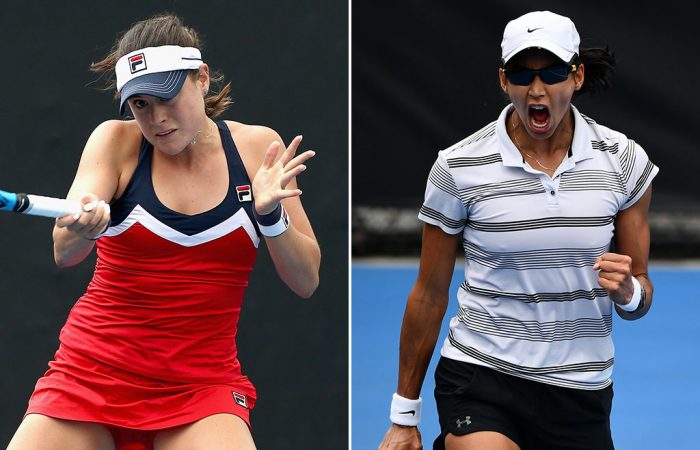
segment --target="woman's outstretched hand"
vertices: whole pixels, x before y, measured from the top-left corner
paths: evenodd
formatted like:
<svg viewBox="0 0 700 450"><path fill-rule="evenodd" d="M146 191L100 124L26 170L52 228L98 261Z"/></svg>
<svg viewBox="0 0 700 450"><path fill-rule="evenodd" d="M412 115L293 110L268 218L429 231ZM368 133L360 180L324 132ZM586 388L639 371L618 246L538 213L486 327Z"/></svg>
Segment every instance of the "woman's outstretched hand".
<svg viewBox="0 0 700 450"><path fill-rule="evenodd" d="M255 207L257 214L262 215L268 214L274 211L283 199L301 195L302 191L296 188L292 189L287 189L289 182L306 169L304 162L316 155L314 151L309 150L295 157L296 151L303 137L298 135L286 149L277 140L268 147L263 161L253 180L253 193L255 200ZM281 157L277 159L279 152L283 148Z"/></svg>

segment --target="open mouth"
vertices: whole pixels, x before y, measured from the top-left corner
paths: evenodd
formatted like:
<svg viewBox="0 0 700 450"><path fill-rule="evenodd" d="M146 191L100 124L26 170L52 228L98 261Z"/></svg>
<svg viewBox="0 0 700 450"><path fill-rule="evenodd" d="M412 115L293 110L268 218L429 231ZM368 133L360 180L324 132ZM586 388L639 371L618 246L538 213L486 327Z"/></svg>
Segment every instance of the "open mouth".
<svg viewBox="0 0 700 450"><path fill-rule="evenodd" d="M528 112L531 126L535 129L542 129L546 128L549 122L550 113L547 107L543 105L532 105L528 107Z"/></svg>
<svg viewBox="0 0 700 450"><path fill-rule="evenodd" d="M160 137L164 137L169 135L175 132L177 130L173 129L170 129L172 130L163 131L165 132L156 133L156 136Z"/></svg>

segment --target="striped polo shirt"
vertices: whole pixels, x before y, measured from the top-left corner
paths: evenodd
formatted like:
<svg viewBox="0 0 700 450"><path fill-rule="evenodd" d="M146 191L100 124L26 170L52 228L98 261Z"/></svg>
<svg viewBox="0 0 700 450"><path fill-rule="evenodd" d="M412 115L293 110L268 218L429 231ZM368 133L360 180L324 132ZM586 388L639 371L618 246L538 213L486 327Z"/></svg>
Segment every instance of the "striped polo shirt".
<svg viewBox="0 0 700 450"><path fill-rule="evenodd" d="M581 114L572 106L575 128L571 149L552 177L528 166L506 132L506 119L512 108L511 104L503 110L498 119L462 141L440 152L431 170L419 218L451 234L461 233L465 257L464 278L458 293L459 307L441 351L444 357L489 367L511 375L559 386L584 389L600 389L609 385L614 358L612 338L612 303L606 290L597 283L597 271L593 270L595 259L609 250L617 213L638 201L658 172L642 148L624 135L601 125Z"/></svg>

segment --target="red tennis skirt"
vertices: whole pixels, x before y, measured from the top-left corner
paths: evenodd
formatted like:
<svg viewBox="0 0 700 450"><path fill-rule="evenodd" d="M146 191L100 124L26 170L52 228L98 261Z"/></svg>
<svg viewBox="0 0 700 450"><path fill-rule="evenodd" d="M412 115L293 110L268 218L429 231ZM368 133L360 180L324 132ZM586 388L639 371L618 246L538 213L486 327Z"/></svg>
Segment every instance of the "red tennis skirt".
<svg viewBox="0 0 700 450"><path fill-rule="evenodd" d="M242 419L250 426L249 414L255 405L256 390L247 377L243 376L231 383L222 384L176 383L146 377L108 365L61 345L44 376L40 378L30 399L26 414L38 413L55 418L99 423L106 425L114 437L119 450L150 448L156 431L195 422L211 415L225 413L236 415Z"/></svg>

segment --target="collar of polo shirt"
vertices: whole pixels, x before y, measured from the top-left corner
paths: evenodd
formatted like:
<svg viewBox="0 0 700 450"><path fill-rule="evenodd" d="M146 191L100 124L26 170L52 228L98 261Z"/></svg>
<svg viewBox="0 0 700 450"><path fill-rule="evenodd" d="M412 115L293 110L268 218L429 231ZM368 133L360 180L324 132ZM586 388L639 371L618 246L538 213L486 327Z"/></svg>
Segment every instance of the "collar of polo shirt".
<svg viewBox="0 0 700 450"><path fill-rule="evenodd" d="M569 157L564 159L565 164L576 163L593 157L593 150L589 133L589 125L578 110L574 105L570 105L574 118L574 130ZM508 135L507 130L507 118L513 109L513 105L509 103L501 112L497 121L495 133L498 141L500 143L499 150L504 166L517 167L524 167L522 155Z"/></svg>

